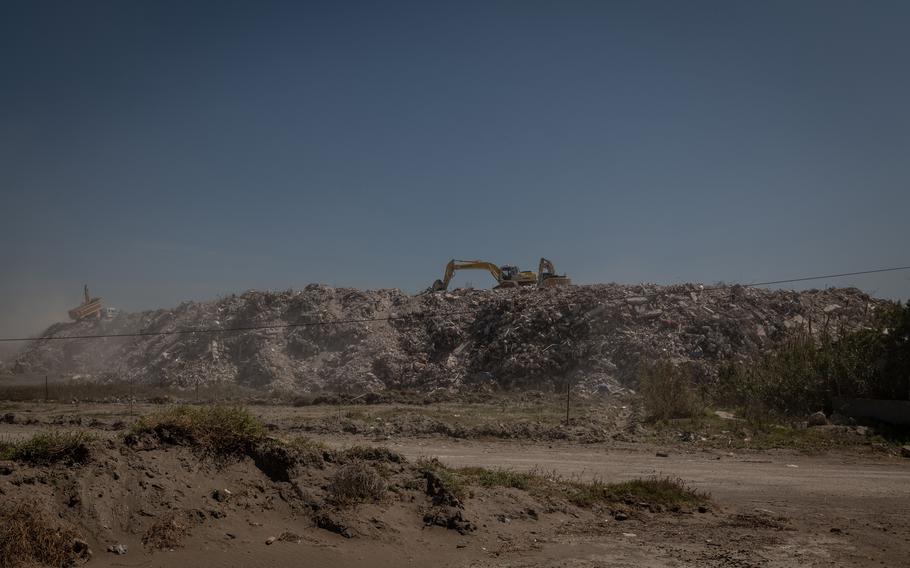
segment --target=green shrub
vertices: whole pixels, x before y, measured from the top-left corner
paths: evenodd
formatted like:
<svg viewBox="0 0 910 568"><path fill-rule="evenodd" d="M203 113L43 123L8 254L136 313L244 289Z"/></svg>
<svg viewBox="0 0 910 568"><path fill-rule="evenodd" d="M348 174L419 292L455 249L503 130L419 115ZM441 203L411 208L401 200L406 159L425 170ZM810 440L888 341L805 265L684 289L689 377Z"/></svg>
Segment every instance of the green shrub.
<svg viewBox="0 0 910 568"><path fill-rule="evenodd" d="M96 439L94 435L84 432L50 431L37 434L28 439L9 443L0 443L0 458L18 461L36 465L47 465L57 463L63 463L69 465L75 465L87 463L91 458L91 451L90 444Z"/></svg>
<svg viewBox="0 0 910 568"><path fill-rule="evenodd" d="M266 438L266 430L262 422L242 407L225 406L196 407L192 406L178 406L160 412L156 412L142 417L133 425L132 434L136 436L149 434L155 436L163 442L194 447L206 454L217 456L234 456L249 453L252 448Z"/></svg>
<svg viewBox="0 0 910 568"><path fill-rule="evenodd" d="M565 490L569 501L581 507L589 507L598 503L621 503L626 502L655 504L670 508L702 503L708 500L707 494L694 490L680 478L662 477L653 477L616 483L607 483L597 480L590 482L567 482Z"/></svg>
<svg viewBox="0 0 910 568"><path fill-rule="evenodd" d="M798 416L833 407L832 400L837 397L871 398L906 400L910 395L910 307L895 304L884 309L873 328L849 332L837 337L824 333L820 339L805 333L791 337L784 345L754 365L732 364L721 370L715 402L739 407L745 417L756 421L770 415Z"/></svg>

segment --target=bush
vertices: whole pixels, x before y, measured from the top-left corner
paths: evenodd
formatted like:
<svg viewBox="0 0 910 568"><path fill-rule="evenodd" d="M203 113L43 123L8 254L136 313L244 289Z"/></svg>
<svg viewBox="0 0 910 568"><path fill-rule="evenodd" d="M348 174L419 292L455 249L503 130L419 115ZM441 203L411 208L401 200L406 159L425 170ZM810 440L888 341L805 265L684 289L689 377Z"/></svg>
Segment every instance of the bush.
<svg viewBox="0 0 910 568"><path fill-rule="evenodd" d="M26 440L9 443L0 443L0 458L18 461L36 465L48 465L56 463L62 463L68 465L77 465L89 462L91 458L91 450L90 445L95 439L94 435L84 432L51 431L40 433Z"/></svg>
<svg viewBox="0 0 910 568"><path fill-rule="evenodd" d="M384 496L387 487L386 483L373 467L363 461L357 461L341 466L330 481L329 491L332 498L338 505L347 505L365 502L371 500L379 500Z"/></svg>
<svg viewBox="0 0 910 568"><path fill-rule="evenodd" d="M696 417L704 413L705 407L703 397L699 395L697 381L698 373L694 366L689 364L676 366L666 360L653 364L642 364L638 371L639 388L647 419L655 421L663 421L672 419Z"/></svg>
<svg viewBox="0 0 910 568"><path fill-rule="evenodd" d="M242 407L226 406L196 407L190 406L178 406L167 410L150 414L142 417L133 425L132 436L152 434L165 443L190 446L200 449L204 454L223 457L243 455L249 453L255 445L266 438L266 429L262 422Z"/></svg>

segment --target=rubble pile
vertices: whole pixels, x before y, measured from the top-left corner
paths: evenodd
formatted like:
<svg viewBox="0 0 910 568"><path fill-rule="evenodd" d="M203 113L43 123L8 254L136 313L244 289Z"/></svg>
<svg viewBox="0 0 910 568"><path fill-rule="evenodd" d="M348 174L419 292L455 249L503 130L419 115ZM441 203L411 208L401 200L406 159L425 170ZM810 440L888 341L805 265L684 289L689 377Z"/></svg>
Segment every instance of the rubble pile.
<svg viewBox="0 0 910 568"><path fill-rule="evenodd" d="M118 314L112 319L56 324L41 335L59 337L105 334L144 334L100 339L45 340L36 342L16 358L13 372L87 375L99 379L188 388L222 382L284 392L362 392L388 389L559 388L569 379L582 390L616 392L635 387L636 368L642 360L694 361L711 377L726 360L749 361L797 332L837 334L870 324L882 302L852 288L802 291L773 291L736 286L712 288L691 284L669 286L608 284L545 289L461 290L412 296L397 290L362 291L313 284L300 291L250 292L209 302L187 302L171 310ZM187 330L216 330L194 334ZM244 330L218 332L232 327Z"/></svg>

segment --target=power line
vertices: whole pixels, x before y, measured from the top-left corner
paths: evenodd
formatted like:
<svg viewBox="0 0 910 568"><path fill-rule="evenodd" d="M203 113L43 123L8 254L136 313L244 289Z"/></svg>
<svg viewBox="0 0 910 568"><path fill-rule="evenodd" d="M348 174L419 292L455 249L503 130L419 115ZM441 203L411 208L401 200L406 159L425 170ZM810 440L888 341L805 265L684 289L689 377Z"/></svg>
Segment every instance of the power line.
<svg viewBox="0 0 910 568"><path fill-rule="evenodd" d="M293 328L393 321L402 321L420 319L435 319L457 315L468 315L474 313L473 309L435 314L420 313L395 316L307 322L302 322L221 328L197 328L166 331L66 336L47 336L28 338L0 338L0 342L93 339L165 336L171 335L210 334ZM841 277L910 270L910 265L886 268L840 273L749 283L738 285L746 288L828 279ZM699 293L728 289L736 284L728 284L698 289ZM677 291L662 290L643 295L653 297L665 295L679 294Z"/></svg>

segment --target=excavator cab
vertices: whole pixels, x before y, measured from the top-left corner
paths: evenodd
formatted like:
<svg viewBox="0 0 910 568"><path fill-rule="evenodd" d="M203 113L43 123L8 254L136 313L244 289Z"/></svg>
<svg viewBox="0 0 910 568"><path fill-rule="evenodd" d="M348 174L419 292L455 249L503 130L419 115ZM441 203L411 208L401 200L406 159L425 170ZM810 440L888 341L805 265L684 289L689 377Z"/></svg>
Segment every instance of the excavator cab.
<svg viewBox="0 0 910 568"><path fill-rule="evenodd" d="M505 265L500 267L502 274L502 280L515 280L520 272L519 268L516 266Z"/></svg>

